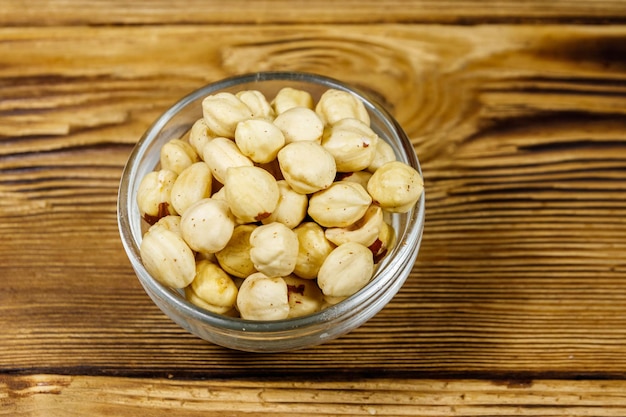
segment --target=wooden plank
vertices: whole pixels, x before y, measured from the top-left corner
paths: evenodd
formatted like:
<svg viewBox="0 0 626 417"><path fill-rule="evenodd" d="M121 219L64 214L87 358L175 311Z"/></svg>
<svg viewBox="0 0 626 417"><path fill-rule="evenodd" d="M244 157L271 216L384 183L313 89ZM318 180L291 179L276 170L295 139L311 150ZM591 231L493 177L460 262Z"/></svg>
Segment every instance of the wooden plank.
<svg viewBox="0 0 626 417"><path fill-rule="evenodd" d="M556 0L548 2L537 0L516 1L510 0L487 0L477 5L475 1L465 0L397 0L381 2L374 0L350 0L338 2L329 0L307 1L275 0L265 0L250 2L244 0L218 1L187 0L183 6L163 0L153 0L131 3L121 0L29 0L26 6L21 0L4 0L0 11L0 26L110 25L169 24L239 24L304 23L325 24L348 23L435 23L456 24L566 22L587 23L623 23L626 17L626 11L621 0Z"/></svg>
<svg viewBox="0 0 626 417"><path fill-rule="evenodd" d="M0 372L11 373L93 374L199 378L267 376L272 377L372 376L501 375L613 378L626 376L626 257L626 213L625 26L519 25L452 26L374 24L370 25L272 25L112 27L3 27L0 31L0 274ZM143 292L126 259L117 232L115 206L119 176L133 144L161 111L189 91L225 76L266 69L305 70L330 75L366 88L388 105L409 134L422 161L426 180L427 224L418 261L405 287L381 314L351 334L319 348L279 355L251 355L228 351L196 339L165 318ZM473 408L466 412L487 413L489 409ZM598 411L582 408L571 413Z"/></svg>
<svg viewBox="0 0 626 417"><path fill-rule="evenodd" d="M42 374L28 376L0 375L0 415L26 417L45 416L52 417L74 415L104 416L133 414L138 415L151 415L194 416L200 413L229 416L372 416L480 416L534 416L557 415L580 416L622 416L626 411L626 384L622 381L569 381L547 380L505 381L413 379L405 380L378 379L344 382L322 381L292 381L218 380L191 381L170 379L135 379L115 377L89 377Z"/></svg>

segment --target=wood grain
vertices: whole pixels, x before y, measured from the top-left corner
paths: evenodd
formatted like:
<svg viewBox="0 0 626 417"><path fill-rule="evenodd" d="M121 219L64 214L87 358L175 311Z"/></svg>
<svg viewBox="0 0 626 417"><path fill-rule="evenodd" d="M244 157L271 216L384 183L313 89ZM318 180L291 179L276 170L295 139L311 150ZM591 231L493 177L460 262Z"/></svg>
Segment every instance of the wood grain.
<svg viewBox="0 0 626 417"><path fill-rule="evenodd" d="M258 395L265 383L241 381L251 377L347 381L368 377L408 378L419 394L432 382L414 378L465 377L449 389L442 385L426 396L395 392L391 380L319 387L274 385L276 402L287 401L293 390L308 404L298 409L302 415L334 414L333 407L342 407L346 415L366 415L372 410L384 415L570 414L624 415L623 382L550 382L519 392L473 379L623 379L626 374L626 67L626 27L617 25L492 25L388 24L363 15L356 20L379 23L318 25L305 23L321 16L293 17L284 6L276 15L262 14L257 19L305 19L303 24L246 24L251 17L237 17L218 25L193 24L177 14L170 17L176 25L156 24L167 18L165 9L154 7L122 17L122 3L111 2L111 13L83 13L78 7L46 14L53 6L46 2L19 15L15 2L4 2L0 20L14 23L0 27L0 302L0 371L5 385L0 394L10 404L0 412L16 415L68 415L59 410L69 404L80 413L119 413L120 402L188 415L197 408L230 412L228 407L258 415L288 412L286 405L267 406ZM145 296L125 257L117 232L115 207L119 175L133 145L158 114L183 95L204 84L234 74L269 69L310 71L332 76L365 88L388 106L408 132L421 160L426 180L427 222L418 262L404 288L378 316L353 333L318 348L278 355L243 354L216 347L189 335L167 319ZM210 390L215 379L255 404L193 402L179 388ZM469 386L484 393L473 402L450 405ZM577 17L599 5L593 2L572 2ZM433 21L456 21L449 3ZM531 3L524 11L508 5L522 18L538 13ZM610 20L617 3L605 2L601 15ZM167 382L167 378L208 378L209 382ZM155 400L148 393L153 386L165 393ZM84 378L80 375L105 375L113 379ZM326 409L312 405L314 398L324 402ZM46 395L46 389L63 392L61 396ZM206 8L197 17L210 22ZM355 401L339 406L339 398Z"/></svg>
<svg viewBox="0 0 626 417"><path fill-rule="evenodd" d="M5 238L0 244L0 267L6 283L1 295L5 331L0 338L0 362L6 372L58 370L77 374L85 369L112 374L275 375L322 372L412 374L436 372L466 374L485 372L547 374L624 374L625 318L625 211L626 143L624 42L626 31L618 27L498 27L376 26L323 28L310 26L258 28L200 27L80 28L80 38L74 28L2 29L0 46L2 95L0 229ZM404 289L380 315L351 335L317 349L285 355L241 355L214 347L185 334L154 308L137 284L120 245L115 222L115 203L118 179L130 148L150 122L174 100L200 85L227 75L265 69L305 70L329 74L367 88L387 103L413 139L426 176L428 202L426 234L418 262Z"/></svg>
<svg viewBox="0 0 626 417"><path fill-rule="evenodd" d="M477 3L472 0L389 0L345 0L341 1L323 0L312 1L292 0L259 0L252 2L243 0L219 1L187 0L182 4L161 0L151 0L130 3L123 0L29 0L26 4L19 0L4 0L0 12L0 21L6 25L14 26L99 25L188 24L273 24L307 23L322 24L353 23L439 23L454 24L575 22L579 24L608 23L623 23L626 19L626 10L621 0L553 0L549 2L538 0L488 0Z"/></svg>
<svg viewBox="0 0 626 417"><path fill-rule="evenodd" d="M112 377L77 377L47 374L27 376L8 376L0 378L0 411L0 415L25 417L46 416L50 417L96 415L125 415L147 409L154 415L166 414L177 417L204 415L242 416L372 416L476 416L480 415L525 416L563 415L574 416L622 416L626 411L626 384L621 381L560 381L550 380L528 381L520 384L503 381L466 380L450 381L428 379L399 381L388 379L360 380L344 383L312 381L272 381L222 380L194 381L135 379Z"/></svg>

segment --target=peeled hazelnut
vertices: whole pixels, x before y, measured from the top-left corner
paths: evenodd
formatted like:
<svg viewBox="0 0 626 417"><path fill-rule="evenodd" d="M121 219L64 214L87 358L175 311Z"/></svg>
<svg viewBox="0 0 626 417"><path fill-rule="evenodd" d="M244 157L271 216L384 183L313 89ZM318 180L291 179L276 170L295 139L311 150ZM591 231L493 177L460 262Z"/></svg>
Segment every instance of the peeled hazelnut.
<svg viewBox="0 0 626 417"><path fill-rule="evenodd" d="M201 161L191 165L181 172L172 186L171 195L171 202L177 213L182 214L192 204L211 195L212 187L212 175L209 166L205 163Z"/></svg>
<svg viewBox="0 0 626 417"><path fill-rule="evenodd" d="M208 128L217 135L233 139L237 123L255 116L245 103L233 94L226 92L221 92L206 97L202 102L203 117Z"/></svg>
<svg viewBox="0 0 626 417"><path fill-rule="evenodd" d="M317 282L324 295L335 297L344 297L352 295L361 289L369 282L373 275L374 265L372 252L366 247L356 242L349 242L335 248L328 256L322 265L320 269Z"/></svg>
<svg viewBox="0 0 626 417"><path fill-rule="evenodd" d="M380 205L383 209L393 213L404 213L409 211L416 203L420 197L424 189L423 179L415 169L404 163L397 161L393 161L384 164L375 171L370 179L367 186L367 190L375 202Z"/></svg>
<svg viewBox="0 0 626 417"><path fill-rule="evenodd" d="M308 213L316 222L325 227L347 227L359 220L365 213L372 202L372 198L360 184L350 182L340 181L334 183L327 189L317 192L310 197L309 202Z"/></svg>
<svg viewBox="0 0 626 417"><path fill-rule="evenodd" d="M324 298L322 292L314 281L299 278L292 275L282 277L287 285L288 293L288 301L290 310L287 318L302 317L314 313L320 310L324 302Z"/></svg>
<svg viewBox="0 0 626 417"><path fill-rule="evenodd" d="M272 102L272 105L277 115L280 114L294 107L305 107L313 110L313 99L310 93L306 91L292 88L290 87L285 87L278 92Z"/></svg>
<svg viewBox="0 0 626 417"><path fill-rule="evenodd" d="M304 194L309 194L327 188L333 183L336 173L336 166L333 156L320 145L315 142L307 141L301 142L294 142L287 145L280 150L277 156L282 174L290 186L297 192Z"/></svg>
<svg viewBox="0 0 626 417"><path fill-rule="evenodd" d="M178 175L189 166L200 160L199 156L190 144L179 139L172 139L163 145L160 152L160 158L161 168L173 171Z"/></svg>
<svg viewBox="0 0 626 417"><path fill-rule="evenodd" d="M352 94L343 90L329 89L322 94L316 106L315 110L326 125L331 125L345 118L354 118L359 120L369 126L370 122L370 117L362 101Z"/></svg>
<svg viewBox="0 0 626 417"><path fill-rule="evenodd" d="M257 226L252 224L243 224L235 227L231 238L225 248L215 254L219 265L228 273L236 277L243 278L257 272L251 259L250 254L251 245L250 242L250 236Z"/></svg>
<svg viewBox="0 0 626 417"><path fill-rule="evenodd" d="M149 224L154 224L162 217L173 214L177 214L171 202L171 191L177 177L177 174L173 171L161 169L161 170L150 172L142 178L137 191L137 202L140 214Z"/></svg>
<svg viewBox="0 0 626 417"><path fill-rule="evenodd" d="M249 119L238 124L235 133L235 142L242 153L256 163L268 163L275 159L279 150L284 146L285 142L284 136L280 129L270 122L262 119Z"/></svg>
<svg viewBox="0 0 626 417"><path fill-rule="evenodd" d="M288 290L287 285L283 278L279 277L270 277L262 273L258 272L246 278L239 288L236 304L242 318L249 320L278 320L287 318L290 310L288 299Z"/></svg>
<svg viewBox="0 0 626 417"><path fill-rule="evenodd" d="M328 240L336 245L340 245L349 242L356 242L368 247L377 239L383 226L383 211L378 205L371 205L367 210L364 216L354 223L349 226L342 228L329 228L325 230L325 235Z"/></svg>
<svg viewBox="0 0 626 417"><path fill-rule="evenodd" d="M277 181L280 196L276 208L269 217L261 220L264 225L275 221L281 223L292 229L300 224L305 217L307 212L308 200L307 196L294 191L285 180Z"/></svg>
<svg viewBox="0 0 626 417"><path fill-rule="evenodd" d="M191 249L199 252L214 253L223 249L229 241L232 236L235 224L234 219L225 201L208 198L199 201L190 206L181 217L181 228L182 236Z"/></svg>
<svg viewBox="0 0 626 417"><path fill-rule="evenodd" d="M175 288L183 288L191 283L195 275L195 260L194 253L186 243L175 231L169 230L162 225L153 225L144 235L140 247L140 254L143 264L148 272L158 281L164 285Z"/></svg>
<svg viewBox="0 0 626 417"><path fill-rule="evenodd" d="M193 148L198 155L202 157L203 150L205 145L216 136L208 129L208 128L203 118L196 121L192 126L189 133L189 143Z"/></svg>
<svg viewBox="0 0 626 417"><path fill-rule="evenodd" d="M257 270L269 276L286 276L293 272L295 267L298 254L298 238L294 231L281 223L276 222L257 227L250 235L250 245L251 243L250 256L252 261Z"/></svg>
<svg viewBox="0 0 626 417"><path fill-rule="evenodd" d="M240 99L250 110L254 118L259 118L271 120L276 116L274 110L261 91L253 90L244 90L236 93L236 97Z"/></svg>
<svg viewBox="0 0 626 417"><path fill-rule="evenodd" d="M199 306L215 313L222 314L230 310L235 306L238 292L237 287L231 278L217 265L207 260L202 260L197 263L195 276L192 282L186 289L186 297L193 303ZM199 298L203 303L198 303Z"/></svg>
<svg viewBox="0 0 626 417"><path fill-rule="evenodd" d="M322 146L332 154L335 159L338 172L352 172L364 170L371 164L374 158L379 138L367 125L357 119L349 118L345 118L326 128L321 142Z"/></svg>
<svg viewBox="0 0 626 417"><path fill-rule="evenodd" d="M182 234L180 228L180 221L181 217L178 215L168 215L162 218L153 226L159 226L163 227L168 230L173 232L182 237Z"/></svg>
<svg viewBox="0 0 626 417"><path fill-rule="evenodd" d="M252 222L259 221L267 217L276 209L280 195L279 188L274 177L263 169L255 166L250 167L246 166L228 168L224 185L226 192L226 200L231 211L236 217L244 222Z"/></svg>
<svg viewBox="0 0 626 417"><path fill-rule="evenodd" d="M367 171L372 172L376 171L379 167L388 162L395 161L396 157L395 153L391 145L384 140L380 139L377 142L374 158L370 164L367 168Z"/></svg>
<svg viewBox="0 0 626 417"><path fill-rule="evenodd" d="M315 222L306 222L293 229L297 236L299 245L294 274L301 278L308 279L315 279L324 260L334 248L325 236L324 229Z"/></svg>
<svg viewBox="0 0 626 417"><path fill-rule="evenodd" d="M282 132L287 144L299 141L311 141L319 143L322 136L324 127L323 123L317 114L311 109L304 107L293 107L283 112L276 117L273 122Z"/></svg>
<svg viewBox="0 0 626 417"><path fill-rule="evenodd" d="M224 184L226 175L227 168L242 166L254 166L253 162L247 156L243 155L233 140L221 137L217 137L206 144L203 150L203 159L209 166L213 175L220 183Z"/></svg>
<svg viewBox="0 0 626 417"><path fill-rule="evenodd" d="M392 226L387 223L388 222L383 222L380 231L379 235L377 238L369 247L373 254L375 263L377 263L382 260L385 256L395 245L396 236L395 231Z"/></svg>

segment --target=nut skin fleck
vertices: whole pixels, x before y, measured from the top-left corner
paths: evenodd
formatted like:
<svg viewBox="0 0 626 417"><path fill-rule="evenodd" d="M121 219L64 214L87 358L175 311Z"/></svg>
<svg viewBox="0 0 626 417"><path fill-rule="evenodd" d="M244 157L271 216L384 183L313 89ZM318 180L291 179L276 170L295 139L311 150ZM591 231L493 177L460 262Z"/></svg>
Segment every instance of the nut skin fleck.
<svg viewBox="0 0 626 417"><path fill-rule="evenodd" d="M267 212L263 212L265 213L259 213L255 218L256 221L261 221L264 219L268 218L273 213Z"/></svg>
<svg viewBox="0 0 626 417"><path fill-rule="evenodd" d="M165 202L161 202L158 206L158 215L154 216L148 214L144 214L143 218L149 225L153 225L157 223L160 219L166 216L170 215L169 204L170 203Z"/></svg>
<svg viewBox="0 0 626 417"><path fill-rule="evenodd" d="M288 294L297 294L304 295L305 287L303 284L299 285L291 285L287 284Z"/></svg>

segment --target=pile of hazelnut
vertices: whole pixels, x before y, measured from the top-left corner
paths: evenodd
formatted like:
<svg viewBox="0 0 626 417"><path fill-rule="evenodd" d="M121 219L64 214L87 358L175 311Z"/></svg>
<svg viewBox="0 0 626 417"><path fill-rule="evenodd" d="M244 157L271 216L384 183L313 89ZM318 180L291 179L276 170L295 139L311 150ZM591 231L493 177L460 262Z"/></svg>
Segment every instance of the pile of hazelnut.
<svg viewBox="0 0 626 417"><path fill-rule="evenodd" d="M146 270L163 285L182 290L189 301L211 312L252 320L278 320L311 314L351 296L365 286L372 278L376 265L394 245L395 233L389 222L389 214L407 212L415 205L423 190L423 179L414 168L397 160L393 148L371 129L369 114L360 99L346 91L335 89L326 90L315 104L310 92L285 86L270 102L260 91L246 90L235 93L221 92L205 97L202 103L203 115L184 137L170 140L161 148L160 165L141 180L137 195L139 211L149 227L143 237L139 251Z"/></svg>

